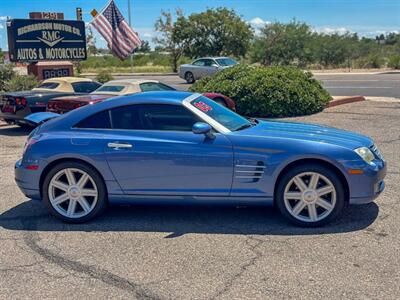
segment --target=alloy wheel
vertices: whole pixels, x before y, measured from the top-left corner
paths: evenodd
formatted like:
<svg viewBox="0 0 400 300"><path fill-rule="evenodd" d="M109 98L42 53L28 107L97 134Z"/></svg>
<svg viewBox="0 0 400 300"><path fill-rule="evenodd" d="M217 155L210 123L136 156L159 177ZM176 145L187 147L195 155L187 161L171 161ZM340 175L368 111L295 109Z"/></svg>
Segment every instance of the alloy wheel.
<svg viewBox="0 0 400 300"><path fill-rule="evenodd" d="M194 81L194 76L191 72L187 72L185 78L188 83L193 83Z"/></svg>
<svg viewBox="0 0 400 300"><path fill-rule="evenodd" d="M287 210L292 216L298 220L305 222L317 222L322 220L329 216L335 208L337 195L335 187L331 181L328 178L321 174L316 172L305 172L297 175L290 180L286 186L284 192L284 203Z"/></svg>
<svg viewBox="0 0 400 300"><path fill-rule="evenodd" d="M86 216L92 212L98 200L98 190L95 182L91 176L83 170L75 168L67 168L59 171L51 178L48 189L48 194L51 205L61 215L68 218L80 218Z"/></svg>

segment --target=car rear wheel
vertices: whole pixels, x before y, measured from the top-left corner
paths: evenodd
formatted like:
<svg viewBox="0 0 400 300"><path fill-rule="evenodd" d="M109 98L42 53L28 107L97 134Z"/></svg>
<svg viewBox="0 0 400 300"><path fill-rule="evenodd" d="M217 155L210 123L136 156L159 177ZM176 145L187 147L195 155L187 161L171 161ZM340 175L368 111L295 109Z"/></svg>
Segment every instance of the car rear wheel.
<svg viewBox="0 0 400 300"><path fill-rule="evenodd" d="M105 208L107 203L106 190L103 181L98 173L91 167L85 164L76 162L66 162L55 166L46 176L44 182L42 189L43 199L51 213L55 216L63 221L71 223L80 223L88 221L101 213Z"/></svg>
<svg viewBox="0 0 400 300"><path fill-rule="evenodd" d="M276 204L282 215L291 222L297 225L305 227L315 227L324 225L333 220L341 211L344 205L345 193L341 182L336 173L330 169L323 166L315 165L305 165L296 167L284 174L277 187Z"/></svg>
<svg viewBox="0 0 400 300"><path fill-rule="evenodd" d="M185 75L185 79L187 83L191 84L195 82L194 76L192 72L186 72Z"/></svg>

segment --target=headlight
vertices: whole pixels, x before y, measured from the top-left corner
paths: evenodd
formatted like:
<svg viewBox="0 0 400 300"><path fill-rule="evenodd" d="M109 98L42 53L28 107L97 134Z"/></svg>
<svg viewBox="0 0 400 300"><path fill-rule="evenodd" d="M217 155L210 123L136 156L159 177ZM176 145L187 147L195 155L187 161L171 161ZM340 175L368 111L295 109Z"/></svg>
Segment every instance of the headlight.
<svg viewBox="0 0 400 300"><path fill-rule="evenodd" d="M369 164L373 164L372 163L375 158L374 154L372 152L369 148L365 147L361 147L354 150L363 160Z"/></svg>

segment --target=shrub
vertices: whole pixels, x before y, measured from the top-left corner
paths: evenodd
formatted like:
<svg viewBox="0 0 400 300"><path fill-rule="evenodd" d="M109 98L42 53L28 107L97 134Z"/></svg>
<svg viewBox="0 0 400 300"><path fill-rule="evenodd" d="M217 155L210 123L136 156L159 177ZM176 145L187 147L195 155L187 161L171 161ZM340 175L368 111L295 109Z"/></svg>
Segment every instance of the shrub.
<svg viewBox="0 0 400 300"><path fill-rule="evenodd" d="M388 67L395 69L400 69L400 55L394 55L390 57L389 56Z"/></svg>
<svg viewBox="0 0 400 300"><path fill-rule="evenodd" d="M101 83L104 83L114 79L114 78L109 70L102 70L97 74L96 79L97 81Z"/></svg>
<svg viewBox="0 0 400 300"><path fill-rule="evenodd" d="M38 85L39 82L37 80L34 76L30 75L27 76L23 75L16 75L6 82L5 83L5 88L4 90L9 92L30 90Z"/></svg>
<svg viewBox="0 0 400 300"><path fill-rule="evenodd" d="M293 67L284 67L280 66L272 67L253 67L242 65L238 65L220 72L212 77L206 77L193 84L190 90L197 92L216 92L224 94L235 100L238 113L249 116L256 117L286 117L304 115L315 113L320 111L324 108L331 98L328 92L324 90L320 83L312 77L312 74Z"/></svg>
<svg viewBox="0 0 400 300"><path fill-rule="evenodd" d="M5 91L5 86L7 81L11 80L16 74L13 70L13 66L9 64L10 65L6 65L0 66L0 91Z"/></svg>

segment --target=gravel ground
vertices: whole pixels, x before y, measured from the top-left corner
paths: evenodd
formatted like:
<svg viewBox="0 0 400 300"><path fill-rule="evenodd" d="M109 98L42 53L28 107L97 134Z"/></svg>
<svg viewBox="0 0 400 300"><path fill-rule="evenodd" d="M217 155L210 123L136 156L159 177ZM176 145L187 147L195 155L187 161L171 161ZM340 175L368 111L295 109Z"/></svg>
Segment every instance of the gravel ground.
<svg viewBox="0 0 400 300"><path fill-rule="evenodd" d="M366 101L327 109L322 113L293 120L321 123L359 132L373 137L389 163L386 190L375 203L349 208L340 219L329 226L317 229L301 229L289 225L271 208L157 207L114 207L101 217L88 224L80 225L63 224L48 215L44 207L25 198L15 185L13 177L13 164L20 157L27 132L15 127L0 127L0 244L0 298L101 298L202 299L220 298L224 299L309 298L399 299L400 252L399 161L400 145L400 104L395 102L378 102Z"/></svg>

